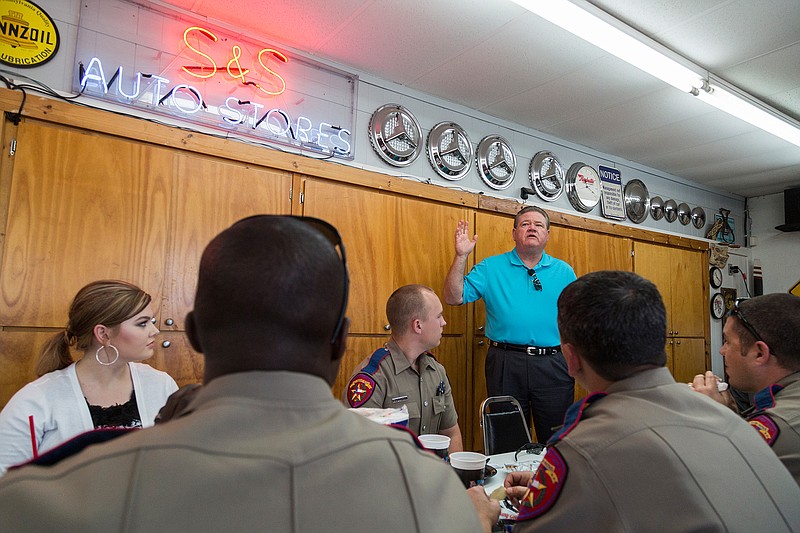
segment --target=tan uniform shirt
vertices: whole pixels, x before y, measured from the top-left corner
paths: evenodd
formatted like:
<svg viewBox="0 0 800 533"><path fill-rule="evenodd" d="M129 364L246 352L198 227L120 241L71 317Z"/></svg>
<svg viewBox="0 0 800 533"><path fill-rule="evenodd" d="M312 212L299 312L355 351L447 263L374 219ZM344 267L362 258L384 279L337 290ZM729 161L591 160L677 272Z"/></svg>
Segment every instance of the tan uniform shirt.
<svg viewBox="0 0 800 533"><path fill-rule="evenodd" d="M382 426L346 410L331 394L329 384L314 376L289 372L247 372L216 378L199 391L186 409L194 412L149 429L137 430L108 443L96 445L51 467L27 466L0 478L0 528L4 531L66 531L99 532L210 531L339 532L375 529L385 532L472 532L482 530L471 501L451 466L417 447L410 433Z"/></svg>
<svg viewBox="0 0 800 533"><path fill-rule="evenodd" d="M516 523L514 532L565 531L681 531L796 531L800 524L800 489L777 458L743 420L729 409L675 382L666 368L639 372L632 377L612 384L606 395L589 404L576 403L568 412L562 439L551 445L529 488L527 502L520 511L520 518L530 518Z"/></svg>
<svg viewBox="0 0 800 533"><path fill-rule="evenodd" d="M749 422L761 435L794 477L800 485L800 371L783 378L777 383L784 388L775 393L771 401L767 402L772 405L754 411L746 416ZM759 401L758 395L756 401L757 405Z"/></svg>
<svg viewBox="0 0 800 533"><path fill-rule="evenodd" d="M428 352L421 354L417 360L419 371L414 370L402 351L392 339L386 344L389 354L379 352L364 359L358 366L343 394L344 403L352 407L397 408L406 405L409 412L409 428L418 435L436 433L443 429L448 429L456 425L458 419L453 400L451 387L444 367ZM374 387L369 389L370 385L365 383L367 390L363 398L355 398L359 377L374 381Z"/></svg>

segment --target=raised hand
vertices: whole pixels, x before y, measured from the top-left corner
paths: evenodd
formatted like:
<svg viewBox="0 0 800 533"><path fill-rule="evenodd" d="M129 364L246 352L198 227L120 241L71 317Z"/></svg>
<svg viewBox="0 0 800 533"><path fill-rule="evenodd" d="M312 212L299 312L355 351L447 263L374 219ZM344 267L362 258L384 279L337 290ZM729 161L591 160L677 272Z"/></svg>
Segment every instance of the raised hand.
<svg viewBox="0 0 800 533"><path fill-rule="evenodd" d="M470 240L469 231L469 226L467 221L461 220L458 223L455 234L455 246L456 256L465 257L474 250L478 236L474 235Z"/></svg>

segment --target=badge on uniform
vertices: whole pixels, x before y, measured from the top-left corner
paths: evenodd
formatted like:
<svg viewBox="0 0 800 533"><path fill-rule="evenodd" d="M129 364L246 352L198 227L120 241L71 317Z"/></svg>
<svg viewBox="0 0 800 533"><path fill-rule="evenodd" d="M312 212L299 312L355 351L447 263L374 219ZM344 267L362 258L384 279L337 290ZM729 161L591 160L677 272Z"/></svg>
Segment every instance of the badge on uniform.
<svg viewBox="0 0 800 533"><path fill-rule="evenodd" d="M780 432L779 428L769 416L765 415L759 415L752 418L748 421L751 426L755 428L766 442L772 447Z"/></svg>
<svg viewBox="0 0 800 533"><path fill-rule="evenodd" d="M375 381L369 374L363 373L359 373L351 379L348 388L347 398L350 406L354 408L360 407L370 399L375 389Z"/></svg>
<svg viewBox="0 0 800 533"><path fill-rule="evenodd" d="M518 521L533 519L547 512L555 503L564 485L569 470L563 457L555 447L549 447L541 463L528 486L528 489L520 504Z"/></svg>

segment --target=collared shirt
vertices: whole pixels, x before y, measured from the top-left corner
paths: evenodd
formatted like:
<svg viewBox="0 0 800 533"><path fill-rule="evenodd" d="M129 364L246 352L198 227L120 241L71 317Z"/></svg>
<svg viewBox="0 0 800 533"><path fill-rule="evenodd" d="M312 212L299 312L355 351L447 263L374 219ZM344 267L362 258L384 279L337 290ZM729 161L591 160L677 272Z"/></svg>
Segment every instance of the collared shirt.
<svg viewBox="0 0 800 533"><path fill-rule="evenodd" d="M467 303L483 298L487 312L486 334L490 339L501 342L533 346L554 346L560 344L560 337L557 326L557 300L564 288L577 278L570 264L544 253L534 270L543 290L537 290L528 269L519 256L515 248L507 253L489 257L474 266L464 279L463 302Z"/></svg>
<svg viewBox="0 0 800 533"><path fill-rule="evenodd" d="M0 513L3 531L145 532L150 531L274 531L292 533L357 530L369 519L383 533L430 532L460 533L481 531L473 505L452 468L435 456L419 448L407 431L384 427L346 410L331 394L330 385L319 377L291 372L250 371L220 376L202 387L178 417L149 429L136 431L107 443L92 445L79 454L50 467L27 466L0 478Z"/></svg>
<svg viewBox="0 0 800 533"><path fill-rule="evenodd" d="M444 368L430 353L426 352L420 355L417 360L418 371L414 369L396 342L390 339L386 345L387 351L383 353L379 351L363 360L358 366L350 381L350 385L366 372L375 383L374 388L368 391L369 397L364 401L358 402L358 407L387 408L398 408L405 404L409 412L409 428L417 434L437 433L443 429L449 429L457 424L457 415L453 400L451 387ZM356 405L349 396L352 387L348 386L343 393L343 402L349 406ZM370 365L374 357L381 360Z"/></svg>
<svg viewBox="0 0 800 533"><path fill-rule="evenodd" d="M777 384L783 388L774 393L772 404L763 408L754 407L753 411L745 414L748 421L759 433L771 447L800 485L800 372L796 372L779 380ZM759 394L766 393L769 387Z"/></svg>
<svg viewBox="0 0 800 533"><path fill-rule="evenodd" d="M598 531L793 531L800 522L800 489L775 455L770 453L762 440L730 409L690 390L685 384L676 383L666 367L643 371L611 385L599 400L593 395L571 407L567 415L569 428L549 442L546 455L535 475L538 485L529 488L514 533L582 530L588 528Z"/></svg>

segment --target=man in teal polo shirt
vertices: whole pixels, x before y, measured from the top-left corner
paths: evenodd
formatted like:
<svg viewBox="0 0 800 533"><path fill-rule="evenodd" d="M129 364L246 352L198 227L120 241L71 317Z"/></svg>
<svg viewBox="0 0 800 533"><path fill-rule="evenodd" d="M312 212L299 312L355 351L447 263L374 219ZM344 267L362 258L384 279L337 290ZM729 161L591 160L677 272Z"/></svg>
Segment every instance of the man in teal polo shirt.
<svg viewBox="0 0 800 533"><path fill-rule="evenodd" d="M544 253L549 238L550 224L548 213L536 206L526 206L517 213L512 232L515 248L507 253L489 257L477 264L467 275L463 275L468 256L473 250L477 241L477 235L470 239L467 222L459 221L455 236L455 257L445 280L444 299L449 305L459 305L483 298L487 313L486 334L490 342L485 369L488 396L511 395L519 401L527 419L531 414L538 442L546 442L557 426L561 425L565 411L573 403L574 381L568 374L566 364L559 345L560 341L557 323L557 300L563 288L577 278L570 264Z"/></svg>

